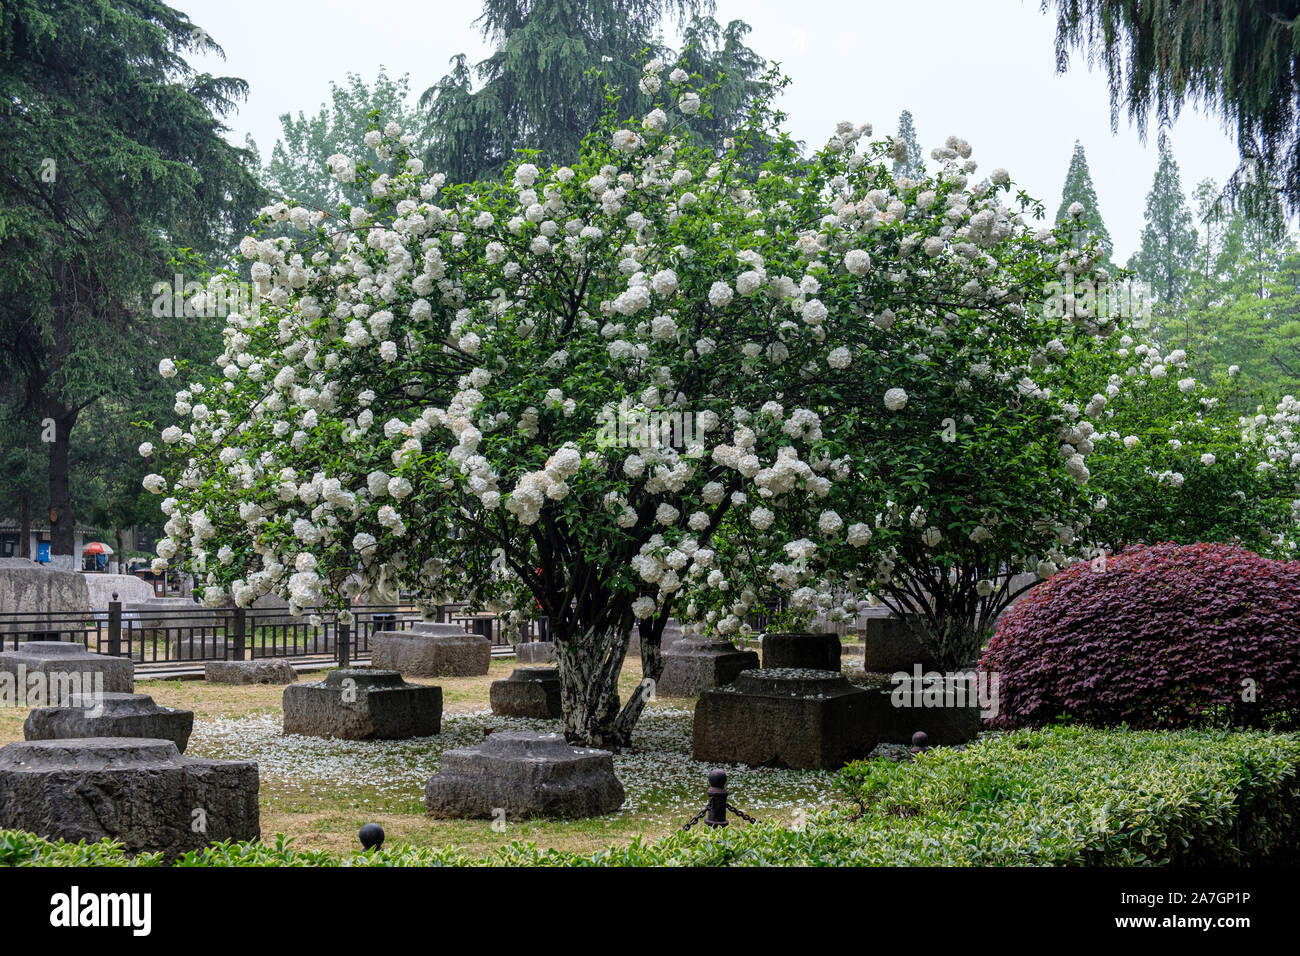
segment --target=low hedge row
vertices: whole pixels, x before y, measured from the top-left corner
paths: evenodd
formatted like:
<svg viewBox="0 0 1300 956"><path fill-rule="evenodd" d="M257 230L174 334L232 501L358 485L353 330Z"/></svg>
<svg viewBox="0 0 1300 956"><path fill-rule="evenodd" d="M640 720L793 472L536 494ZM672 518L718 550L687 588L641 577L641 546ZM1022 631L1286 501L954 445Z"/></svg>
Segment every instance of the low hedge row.
<svg viewBox="0 0 1300 956"><path fill-rule="evenodd" d="M471 857L453 849L400 847L346 857L297 849L281 836L273 843L220 844L181 858L178 866L369 866L920 865L1239 865L1300 863L1300 736L1216 731L1140 732L1062 727L994 736L964 750L935 749L910 762L862 761L845 767L837 782L847 804L814 816L798 831L767 823L710 832L704 829L588 854L544 850L514 842L485 857ZM116 845L53 843L25 833L6 830L0 833L0 866L158 866L158 855L127 857Z"/></svg>

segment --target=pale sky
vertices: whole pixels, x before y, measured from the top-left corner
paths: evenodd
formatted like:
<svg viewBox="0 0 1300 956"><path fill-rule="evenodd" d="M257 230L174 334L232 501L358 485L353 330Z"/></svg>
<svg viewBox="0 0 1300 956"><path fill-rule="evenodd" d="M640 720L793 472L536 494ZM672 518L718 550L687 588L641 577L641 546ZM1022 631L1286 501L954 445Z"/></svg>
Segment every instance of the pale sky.
<svg viewBox="0 0 1300 956"><path fill-rule="evenodd" d="M925 153L952 133L971 142L982 174L1001 166L1054 216L1075 140L1083 142L1104 218L1115 244L1115 260L1122 264L1139 245L1143 211L1156 163L1156 129L1145 142L1123 116L1118 134L1111 134L1106 79L1076 54L1070 72L1060 77L1055 69L1053 20L1032 0L717 0L716 20L743 19L753 27L748 45L770 61L777 61L793 81L780 104L792 134L814 148L826 140L839 120L873 123L875 136L895 133L899 112L910 108ZM193 61L198 69L244 78L251 85L249 98L227 122L237 143L251 133L265 160L278 136L280 113L315 112L328 97L331 80L342 82L349 71L371 82L382 64L393 78L409 72L413 100L447 71L449 58L463 51L475 63L490 51L473 23L482 10L475 0L169 0L224 47L227 59L207 57ZM1216 118L1188 110L1170 132L1185 194L1206 177L1222 183L1237 165L1233 139Z"/></svg>

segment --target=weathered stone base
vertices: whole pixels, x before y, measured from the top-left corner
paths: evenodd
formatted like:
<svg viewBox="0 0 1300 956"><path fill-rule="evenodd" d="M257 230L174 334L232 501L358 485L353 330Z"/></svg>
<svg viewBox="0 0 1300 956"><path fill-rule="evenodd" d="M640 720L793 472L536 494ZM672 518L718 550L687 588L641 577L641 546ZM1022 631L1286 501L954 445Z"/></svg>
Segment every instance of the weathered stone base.
<svg viewBox="0 0 1300 956"><path fill-rule="evenodd" d="M542 664L554 662L556 658L556 647L554 642L528 642L515 645L516 660L521 664Z"/></svg>
<svg viewBox="0 0 1300 956"><path fill-rule="evenodd" d="M610 752L570 747L561 735L498 731L478 746L445 752L438 772L429 780L424 801L430 815L439 818L489 818L502 815L513 820L540 817L571 819L602 815L619 809L624 799L624 789L615 776Z"/></svg>
<svg viewBox="0 0 1300 956"><path fill-rule="evenodd" d="M835 769L854 759L866 757L877 743L869 731L867 691L854 687L838 672L815 670L763 670L745 670L730 686L704 691L695 707L693 746L695 760L802 769Z"/></svg>
<svg viewBox="0 0 1300 956"><path fill-rule="evenodd" d="M730 642L691 635L680 640L664 653L665 665L661 676L655 687L655 696L680 697L693 697L705 690L732 683L741 672L759 667L759 658L755 652L739 650Z"/></svg>
<svg viewBox="0 0 1300 956"><path fill-rule="evenodd" d="M89 738L137 738L167 740L173 742L179 752L184 752L192 731L194 718L193 712L157 706L151 696L142 694L106 693L101 695L82 695L73 697L66 706L38 708L31 711L24 724L24 736L28 741Z"/></svg>
<svg viewBox="0 0 1300 956"><path fill-rule="evenodd" d="M154 597L144 601L123 603L123 619L133 622L133 637L151 642L155 640L172 643L179 637L188 638L190 634L194 634L196 647L200 638L212 639L219 620L218 612L194 602L190 597Z"/></svg>
<svg viewBox="0 0 1300 956"><path fill-rule="evenodd" d="M52 840L96 842L109 837L121 842L130 853L162 851L168 861L183 853L220 840L259 840L258 769L254 762L208 760L182 757L172 741L132 738L93 738L12 743L0 750L0 828L22 829Z"/></svg>
<svg viewBox="0 0 1300 956"><path fill-rule="evenodd" d="M887 680L879 680L868 686L869 719L873 734L881 742L903 744L910 744L915 731L925 731L930 745L947 746L969 742L977 737L983 726L980 707L973 688L964 698L964 705L957 706L963 698L955 696L940 706L918 706L914 693L895 693L897 685ZM913 706L897 706L901 702L907 702Z"/></svg>
<svg viewBox="0 0 1300 956"><path fill-rule="evenodd" d="M763 636L761 647L763 669L803 669L824 670L837 672L841 670L841 640L835 633L768 633Z"/></svg>
<svg viewBox="0 0 1300 956"><path fill-rule="evenodd" d="M15 703L28 706L55 706L67 703L72 695L80 693L131 693L134 689L134 666L131 660L90 653L81 644L69 642L25 642L14 651L0 652L0 689L12 683ZM38 695L39 699L28 694L29 689Z"/></svg>
<svg viewBox="0 0 1300 956"><path fill-rule="evenodd" d="M401 739L434 735L440 732L442 688L407 684L397 672L372 668L335 669L323 682L289 685L283 693L284 733L347 739Z"/></svg>
<svg viewBox="0 0 1300 956"><path fill-rule="evenodd" d="M287 661L268 659L255 659L244 661L210 661L205 666L205 680L212 683L239 685L252 684L290 684L298 681L297 671Z"/></svg>
<svg viewBox="0 0 1300 956"><path fill-rule="evenodd" d="M514 670L508 679L495 681L490 685L490 700L492 712L499 716L551 719L562 718L562 709L560 683L557 669L552 667L521 667Z"/></svg>
<svg viewBox="0 0 1300 956"><path fill-rule="evenodd" d="M465 632L459 625L419 622L409 631L381 631L371 636L371 657L375 668L389 669L411 676L480 676L488 674L491 657L491 641L486 637Z"/></svg>
<svg viewBox="0 0 1300 956"><path fill-rule="evenodd" d="M911 671L914 664L920 663L925 671L933 669L936 665L912 625L919 629L921 619L913 616L903 617L888 616L868 618L863 635L863 646L864 670L870 673L891 674L898 671Z"/></svg>

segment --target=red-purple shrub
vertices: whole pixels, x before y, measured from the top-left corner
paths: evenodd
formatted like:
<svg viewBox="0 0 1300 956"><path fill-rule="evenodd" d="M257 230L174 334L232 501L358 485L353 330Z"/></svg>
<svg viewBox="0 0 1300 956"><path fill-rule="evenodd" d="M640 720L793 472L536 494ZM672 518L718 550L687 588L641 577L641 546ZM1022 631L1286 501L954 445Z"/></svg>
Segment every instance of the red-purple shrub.
<svg viewBox="0 0 1300 956"><path fill-rule="evenodd" d="M1103 571L1081 561L1035 588L1003 617L981 661L981 670L998 673L999 713L992 723L1004 727L1039 726L1064 716L1096 727L1126 724L1134 728L1173 728L1202 725L1293 726L1300 722L1300 562L1273 561L1227 544L1163 545L1132 547L1107 559Z"/></svg>

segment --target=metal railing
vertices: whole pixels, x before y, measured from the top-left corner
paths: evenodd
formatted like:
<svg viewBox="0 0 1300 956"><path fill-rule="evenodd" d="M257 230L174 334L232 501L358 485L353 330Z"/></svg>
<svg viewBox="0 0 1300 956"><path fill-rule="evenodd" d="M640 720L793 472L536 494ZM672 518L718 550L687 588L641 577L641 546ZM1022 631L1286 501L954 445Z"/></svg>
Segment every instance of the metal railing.
<svg viewBox="0 0 1300 956"><path fill-rule="evenodd" d="M371 637L375 632L408 630L422 618L418 611L408 607L358 605L351 608L352 624L341 625L335 612L322 612L316 624L308 616L292 617L283 609L206 608L201 606L136 609L124 609L121 601L112 601L106 610L81 612L0 612L0 650L15 650L20 643L30 641L78 642L92 653L128 658L140 664L328 656L347 661L369 653ZM437 619L463 625L468 631L488 637L496 647L509 647L514 643L503 634L502 621L495 615L469 613L464 605L443 605ZM525 627L522 641L543 640L544 629L531 622Z"/></svg>

